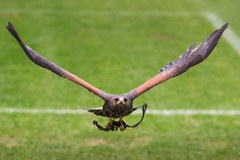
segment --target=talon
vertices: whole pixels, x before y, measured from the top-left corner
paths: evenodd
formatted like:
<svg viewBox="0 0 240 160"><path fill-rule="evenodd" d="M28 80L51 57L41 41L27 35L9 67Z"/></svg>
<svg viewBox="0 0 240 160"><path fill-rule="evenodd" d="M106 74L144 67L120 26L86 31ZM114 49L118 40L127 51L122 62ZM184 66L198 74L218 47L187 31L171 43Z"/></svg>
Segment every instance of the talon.
<svg viewBox="0 0 240 160"><path fill-rule="evenodd" d="M109 118L107 126L109 123L112 127L114 120L111 118Z"/></svg>
<svg viewBox="0 0 240 160"><path fill-rule="evenodd" d="M107 131L111 130L111 127L110 129L106 127L107 128L104 128L100 125L98 123L95 119L93 122L93 125L98 126L96 127L100 130Z"/></svg>
<svg viewBox="0 0 240 160"><path fill-rule="evenodd" d="M120 126L120 131L123 131L127 128L123 125Z"/></svg>
<svg viewBox="0 0 240 160"><path fill-rule="evenodd" d="M113 128L112 124L108 123L106 126L105 130L108 131L113 131L114 128Z"/></svg>
<svg viewBox="0 0 240 160"><path fill-rule="evenodd" d="M98 122L95 120L93 120L93 125L98 125Z"/></svg>
<svg viewBox="0 0 240 160"><path fill-rule="evenodd" d="M117 131L119 127L118 126L114 126L114 131Z"/></svg>
<svg viewBox="0 0 240 160"><path fill-rule="evenodd" d="M123 118L119 118L119 122L118 120L119 124L120 131L124 131L127 127L125 121L124 123Z"/></svg>

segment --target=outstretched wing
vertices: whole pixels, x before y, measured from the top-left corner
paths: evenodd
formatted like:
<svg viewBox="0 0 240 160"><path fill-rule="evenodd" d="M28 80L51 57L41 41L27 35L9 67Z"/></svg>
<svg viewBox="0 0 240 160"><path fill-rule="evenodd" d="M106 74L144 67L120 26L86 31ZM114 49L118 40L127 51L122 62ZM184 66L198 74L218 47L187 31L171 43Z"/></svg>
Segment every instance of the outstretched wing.
<svg viewBox="0 0 240 160"><path fill-rule="evenodd" d="M60 76L68 79L78 84L87 89L91 92L98 96L104 100L105 100L108 98L108 94L105 92L93 86L87 82L83 80L75 75L63 69L57 65L47 59L36 52L28 46L23 42L18 34L14 28L14 26L9 22L7 26L6 27L11 34L13 35L27 55L31 61L40 66L47 69Z"/></svg>
<svg viewBox="0 0 240 160"><path fill-rule="evenodd" d="M173 77L175 77L183 73L189 69L191 67L201 62L208 57L217 44L221 36L226 28L227 28L228 24L224 24L221 28L213 32L206 40L202 42L199 46L195 47L195 44L191 45L186 51L185 53L180 56L177 60L172 62L160 69L160 71L155 76L144 83L138 87L134 89L128 93L133 98L135 98L140 95L147 91L153 87Z"/></svg>

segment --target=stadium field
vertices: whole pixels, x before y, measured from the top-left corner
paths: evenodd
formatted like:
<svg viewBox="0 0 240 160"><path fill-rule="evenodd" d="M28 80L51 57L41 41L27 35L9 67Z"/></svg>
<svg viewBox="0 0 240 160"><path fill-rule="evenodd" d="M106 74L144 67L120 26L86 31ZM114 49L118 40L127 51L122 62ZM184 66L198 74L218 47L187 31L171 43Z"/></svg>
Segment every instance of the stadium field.
<svg viewBox="0 0 240 160"><path fill-rule="evenodd" d="M69 159L100 159L134 159L139 160L144 159L183 160L188 159L197 160L231 160L240 159L240 134L240 98L240 67L239 63L240 57L240 24L238 11L240 6L240 2L236 0L229 1L225 0L213 1L201 0L165 1L159 0L119 1L101 1L75 0L63 2L57 1L32 1L2 0L0 7L0 149L0 159L64 160ZM172 79L154 88L137 99L134 104L139 106L146 102L150 105L143 123L138 129L130 129L123 132L99 132L91 122L96 119L102 124L107 123L106 119L82 112L81 107L101 107L103 102L83 88L33 64L28 60L19 46L5 28L8 21L12 22L25 42L44 56L99 88L111 93L125 93L152 77L163 66L179 57L193 42L200 43L212 32L226 22L230 24L213 53L207 60L178 77ZM140 115L136 114L125 118L128 123L132 124L139 120Z"/></svg>

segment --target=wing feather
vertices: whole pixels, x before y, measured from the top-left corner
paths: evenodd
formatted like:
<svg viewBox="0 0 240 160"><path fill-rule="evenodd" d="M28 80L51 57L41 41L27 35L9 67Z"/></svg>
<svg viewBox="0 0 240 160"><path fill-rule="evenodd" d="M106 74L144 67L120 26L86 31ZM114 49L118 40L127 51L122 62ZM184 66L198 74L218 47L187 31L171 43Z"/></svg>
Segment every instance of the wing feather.
<svg viewBox="0 0 240 160"><path fill-rule="evenodd" d="M93 86L87 82L73 74L60 67L54 63L50 61L46 58L42 56L24 43L18 34L13 25L9 22L6 28L7 28L9 32L13 35L27 55L32 62L44 68L49 70L58 75L64 78L66 78L78 84L87 89L91 92L98 96L104 100L106 100L107 99L109 94Z"/></svg>
<svg viewBox="0 0 240 160"><path fill-rule="evenodd" d="M198 64L208 57L217 44L225 29L227 28L228 24L224 24L221 28L215 31L204 41L198 46L196 47L195 43L189 47L185 52L185 53L180 56L176 61L171 62L162 68L160 70L157 74L157 75L147 81L138 87L129 92L130 95L131 93L131 97L135 98L140 95L147 91L153 87L173 77L175 77L183 73L189 69L191 67Z"/></svg>

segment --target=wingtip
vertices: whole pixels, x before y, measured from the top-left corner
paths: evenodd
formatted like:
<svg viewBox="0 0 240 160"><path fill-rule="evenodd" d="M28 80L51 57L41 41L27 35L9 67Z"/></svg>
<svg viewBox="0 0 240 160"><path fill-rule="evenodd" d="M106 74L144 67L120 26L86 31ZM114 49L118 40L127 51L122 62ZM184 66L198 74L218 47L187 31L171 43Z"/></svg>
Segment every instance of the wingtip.
<svg viewBox="0 0 240 160"><path fill-rule="evenodd" d="M9 21L6 27L10 33L15 34L15 32L16 32L14 27L12 23L10 22Z"/></svg>
<svg viewBox="0 0 240 160"><path fill-rule="evenodd" d="M223 30L223 31L228 27L229 23L225 23L219 30Z"/></svg>
<svg viewBox="0 0 240 160"><path fill-rule="evenodd" d="M8 30L14 28L13 24L10 22L8 22L6 26L6 27Z"/></svg>
<svg viewBox="0 0 240 160"><path fill-rule="evenodd" d="M13 35L11 36L14 36L19 43L23 43L20 37L15 29L13 24L10 22L9 21L6 27L8 31Z"/></svg>

